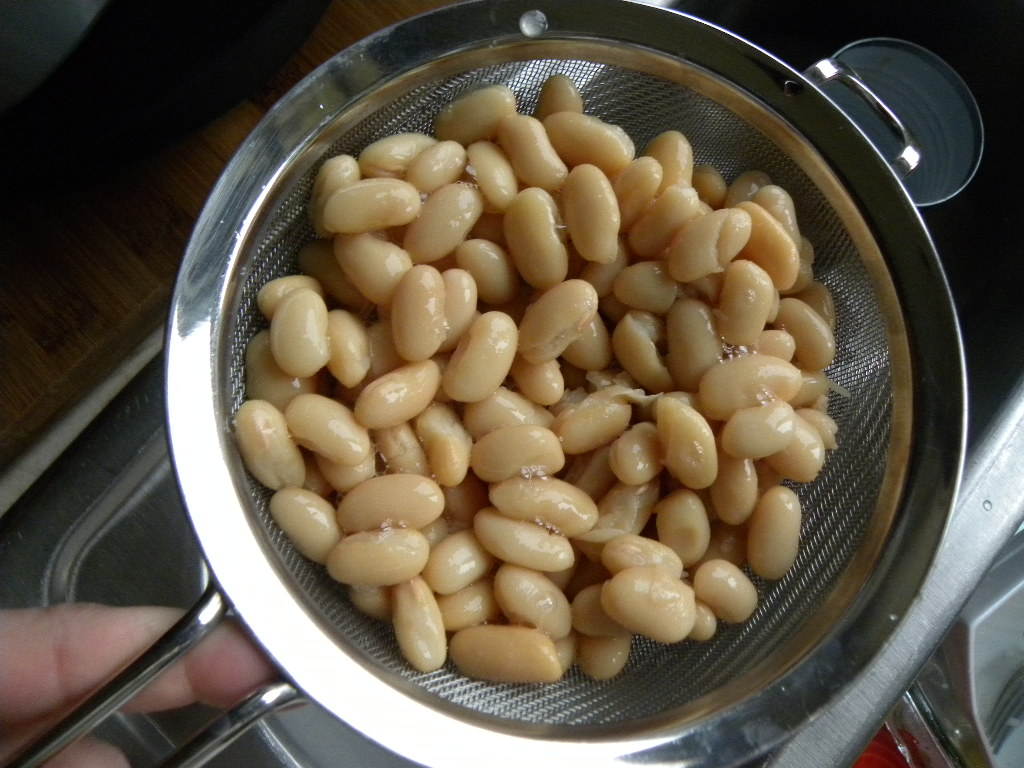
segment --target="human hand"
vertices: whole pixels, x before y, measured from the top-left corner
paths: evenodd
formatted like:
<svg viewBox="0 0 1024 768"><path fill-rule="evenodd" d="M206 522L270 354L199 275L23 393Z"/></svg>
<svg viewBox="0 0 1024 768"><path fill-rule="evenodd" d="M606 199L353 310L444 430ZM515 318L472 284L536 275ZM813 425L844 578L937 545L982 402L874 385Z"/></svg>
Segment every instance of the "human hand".
<svg viewBox="0 0 1024 768"><path fill-rule="evenodd" d="M117 608L94 604L68 604L40 609L0 610L0 765L57 722L82 699L144 651L184 614L173 608L141 607ZM226 621L212 630L209 636L125 706L125 711L148 712L169 709L200 702L224 709L255 689L278 676L267 659L238 627ZM111 745L86 736L47 762L47 768L128 768L127 760Z"/></svg>

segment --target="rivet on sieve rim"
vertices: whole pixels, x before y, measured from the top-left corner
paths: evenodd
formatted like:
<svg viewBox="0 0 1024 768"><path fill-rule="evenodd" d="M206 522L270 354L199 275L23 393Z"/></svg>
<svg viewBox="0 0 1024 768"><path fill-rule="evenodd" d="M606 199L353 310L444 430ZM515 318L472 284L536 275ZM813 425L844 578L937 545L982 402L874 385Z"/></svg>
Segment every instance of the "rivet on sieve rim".
<svg viewBox="0 0 1024 768"><path fill-rule="evenodd" d="M539 10L531 10L523 13L520 17L519 24L521 32L526 36L531 38L535 38L540 36L546 32L548 28L548 22L547 18L543 12Z"/></svg>

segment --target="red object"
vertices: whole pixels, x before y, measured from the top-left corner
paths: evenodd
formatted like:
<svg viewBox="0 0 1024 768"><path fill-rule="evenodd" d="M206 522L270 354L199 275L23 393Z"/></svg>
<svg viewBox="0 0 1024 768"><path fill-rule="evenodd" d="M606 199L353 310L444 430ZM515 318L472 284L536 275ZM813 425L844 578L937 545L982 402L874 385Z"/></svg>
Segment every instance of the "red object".
<svg viewBox="0 0 1024 768"><path fill-rule="evenodd" d="M887 728L883 727L876 735L855 763L852 768L915 768L915 766L901 750Z"/></svg>

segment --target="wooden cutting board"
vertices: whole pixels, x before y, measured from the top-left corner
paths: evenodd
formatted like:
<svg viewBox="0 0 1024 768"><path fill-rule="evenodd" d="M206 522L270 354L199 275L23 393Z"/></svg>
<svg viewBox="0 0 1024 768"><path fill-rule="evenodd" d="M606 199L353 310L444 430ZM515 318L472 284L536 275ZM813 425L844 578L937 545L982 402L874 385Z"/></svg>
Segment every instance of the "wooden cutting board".
<svg viewBox="0 0 1024 768"><path fill-rule="evenodd" d="M208 194L229 158L271 105L308 72L340 50L379 29L402 19L447 3L440 0L335 0L310 38L295 55L264 87L208 126L139 163L112 171L109 176L66 187L55 178L51 195L9 206L0 213L0 458L0 469L27 450L51 424L97 385L163 323L176 274L190 232Z"/></svg>

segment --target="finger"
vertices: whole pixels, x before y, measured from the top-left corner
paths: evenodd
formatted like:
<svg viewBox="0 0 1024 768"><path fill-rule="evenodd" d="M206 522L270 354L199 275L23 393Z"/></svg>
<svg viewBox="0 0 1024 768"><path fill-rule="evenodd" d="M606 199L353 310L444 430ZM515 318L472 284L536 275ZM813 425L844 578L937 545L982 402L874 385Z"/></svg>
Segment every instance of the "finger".
<svg viewBox="0 0 1024 768"><path fill-rule="evenodd" d="M69 746L45 764L45 768L129 768L129 764L123 753L112 745L97 739L86 737Z"/></svg>

